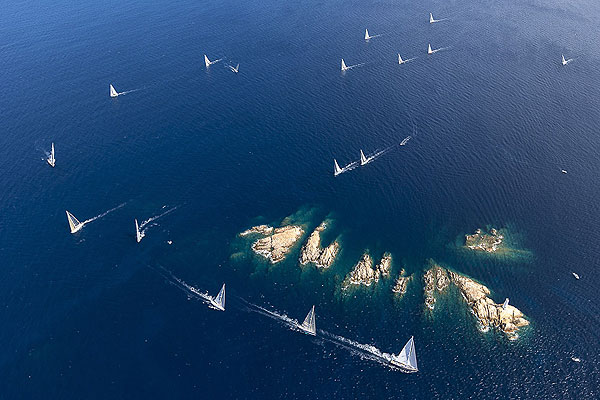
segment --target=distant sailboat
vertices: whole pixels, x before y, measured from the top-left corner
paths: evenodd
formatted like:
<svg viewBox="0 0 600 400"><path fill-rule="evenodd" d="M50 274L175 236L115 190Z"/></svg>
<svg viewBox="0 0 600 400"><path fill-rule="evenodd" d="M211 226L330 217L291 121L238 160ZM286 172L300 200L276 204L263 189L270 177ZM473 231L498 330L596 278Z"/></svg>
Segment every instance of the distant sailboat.
<svg viewBox="0 0 600 400"><path fill-rule="evenodd" d="M234 67L230 65L228 66L231 71L237 74L239 71L239 62L236 67Z"/></svg>
<svg viewBox="0 0 600 400"><path fill-rule="evenodd" d="M368 32L368 29L365 29L365 34L364 39L367 40L371 39L371 37Z"/></svg>
<svg viewBox="0 0 600 400"><path fill-rule="evenodd" d="M111 83L110 85L109 84L110 88L109 94L110 92L110 97L115 98L120 95L119 94L115 89Z"/></svg>
<svg viewBox="0 0 600 400"><path fill-rule="evenodd" d="M341 168L339 166L336 160L334 158L334 176L336 176L342 173L343 172Z"/></svg>
<svg viewBox="0 0 600 400"><path fill-rule="evenodd" d="M141 242L143 236L139 228L138 222L136 218L135 220L136 238L137 243Z"/></svg>
<svg viewBox="0 0 600 400"><path fill-rule="evenodd" d="M52 167L55 167L55 154L54 143L52 143L51 148L51 152L49 157L47 160L48 164Z"/></svg>
<svg viewBox="0 0 600 400"><path fill-rule="evenodd" d="M311 335L316 336L315 310L315 306L313 304L313 306L307 315L304 321L301 325L297 326L305 333Z"/></svg>
<svg viewBox="0 0 600 400"><path fill-rule="evenodd" d="M365 156L361 148L360 153L360 164L361 166L367 164L369 161Z"/></svg>
<svg viewBox="0 0 600 400"><path fill-rule="evenodd" d="M398 54L398 64L400 64L400 65L406 62L407 61L404 61L399 53Z"/></svg>
<svg viewBox="0 0 600 400"><path fill-rule="evenodd" d="M564 55L561 55L562 59L562 65L565 66L570 62L573 60L571 59L565 59Z"/></svg>
<svg viewBox="0 0 600 400"><path fill-rule="evenodd" d="M433 54L433 52L430 44L428 44L428 54Z"/></svg>
<svg viewBox="0 0 600 400"><path fill-rule="evenodd" d="M72 214L68 211L66 211L66 213L68 220L70 228L70 232L73 234L80 230L84 225L84 223L82 223Z"/></svg>
<svg viewBox="0 0 600 400"><path fill-rule="evenodd" d="M429 20L430 24L433 24L434 23L443 21L445 19L440 19L438 20L434 19L434 18L432 14L433 13L430 13L430 17Z"/></svg>
<svg viewBox="0 0 600 400"><path fill-rule="evenodd" d="M225 311L225 285L224 283L220 291L216 297L210 299L210 304L215 308L221 311Z"/></svg>
<svg viewBox="0 0 600 400"><path fill-rule="evenodd" d="M506 310L506 306L507 307L509 303L509 300L510 299L506 298L502 306L503 311L505 308Z"/></svg>
<svg viewBox="0 0 600 400"><path fill-rule="evenodd" d="M573 272L572 271L573 276L578 280L580 279L580 277L577 273Z"/></svg>
<svg viewBox="0 0 600 400"><path fill-rule="evenodd" d="M390 362L394 365L399 367L407 372L418 372L416 353L414 343L414 337L411 337L402 350L397 356L392 354Z"/></svg>
<svg viewBox="0 0 600 400"><path fill-rule="evenodd" d="M349 69L346 65L343 58L341 60L341 71L345 71Z"/></svg>
<svg viewBox="0 0 600 400"><path fill-rule="evenodd" d="M209 66L214 64L222 60L223 59L219 59L212 61L210 61L206 55L204 55L204 59L206 68L210 67Z"/></svg>

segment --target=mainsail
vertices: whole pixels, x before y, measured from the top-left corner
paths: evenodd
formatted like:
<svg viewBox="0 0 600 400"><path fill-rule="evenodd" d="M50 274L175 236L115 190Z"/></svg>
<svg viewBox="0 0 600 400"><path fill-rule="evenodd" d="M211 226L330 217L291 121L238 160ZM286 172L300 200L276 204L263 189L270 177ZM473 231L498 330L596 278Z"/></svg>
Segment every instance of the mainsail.
<svg viewBox="0 0 600 400"><path fill-rule="evenodd" d="M213 299L212 300L213 305L220 310L223 311L225 310L225 285L224 283L220 291L217 296Z"/></svg>
<svg viewBox="0 0 600 400"><path fill-rule="evenodd" d="M361 148L360 153L360 164L363 165L367 164L368 163L368 159L365 156Z"/></svg>
<svg viewBox="0 0 600 400"><path fill-rule="evenodd" d="M315 307L313 304L313 306L307 315L303 323L301 324L300 328L303 330L307 333L314 335L316 335L315 311Z"/></svg>
<svg viewBox="0 0 600 400"><path fill-rule="evenodd" d="M51 152L49 157L47 160L48 164L53 167L55 166L55 156L54 143L52 143L51 148Z"/></svg>
<svg viewBox="0 0 600 400"><path fill-rule="evenodd" d="M341 70L344 71L348 69L348 68L345 63L343 58L341 61Z"/></svg>
<svg viewBox="0 0 600 400"><path fill-rule="evenodd" d="M140 231L137 219L135 219L136 237L136 239L137 243L141 242L141 241L143 237L142 233Z"/></svg>
<svg viewBox="0 0 600 400"><path fill-rule="evenodd" d="M430 44L428 44L428 54L433 54L433 52Z"/></svg>
<svg viewBox="0 0 600 400"><path fill-rule="evenodd" d="M75 233L76 232L82 228L84 224L79 221L75 216L68 211L66 211L66 213L68 220L70 228L71 233Z"/></svg>
<svg viewBox="0 0 600 400"><path fill-rule="evenodd" d="M336 160L334 158L334 176L336 176L342 173L342 169L339 166Z"/></svg>
<svg viewBox="0 0 600 400"><path fill-rule="evenodd" d="M208 67L211 65L211 63L207 56L205 55L204 54L205 66Z"/></svg>
<svg viewBox="0 0 600 400"><path fill-rule="evenodd" d="M509 298L506 298L506 299L503 304L502 307L503 310L506 309L507 305L508 307L509 302Z"/></svg>
<svg viewBox="0 0 600 400"><path fill-rule="evenodd" d="M110 86L110 97L114 97L113 98L118 96L119 94L115 89L112 84L108 85Z"/></svg>
<svg viewBox="0 0 600 400"><path fill-rule="evenodd" d="M398 356L393 356L392 361L397 365L401 367L406 369L411 372L416 372L418 371L416 355L414 344L414 337L411 337L402 350Z"/></svg>
<svg viewBox="0 0 600 400"><path fill-rule="evenodd" d="M364 38L365 40L369 40L371 37L369 36L368 29L365 29L365 34Z"/></svg>
<svg viewBox="0 0 600 400"><path fill-rule="evenodd" d="M430 18L429 21L430 23L434 23L437 22L433 17L431 12L430 14Z"/></svg>
<svg viewBox="0 0 600 400"><path fill-rule="evenodd" d="M398 64L403 64L405 61L401 58L400 54L398 54Z"/></svg>

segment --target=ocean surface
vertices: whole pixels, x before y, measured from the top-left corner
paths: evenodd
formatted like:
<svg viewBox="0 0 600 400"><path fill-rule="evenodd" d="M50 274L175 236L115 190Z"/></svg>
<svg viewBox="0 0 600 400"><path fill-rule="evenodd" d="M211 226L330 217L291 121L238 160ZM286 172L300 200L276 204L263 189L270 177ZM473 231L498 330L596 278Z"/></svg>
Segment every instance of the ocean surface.
<svg viewBox="0 0 600 400"><path fill-rule="evenodd" d="M600 132L600 3L592 0L424 1L205 1L26 1L3 2L0 18L0 338L0 399L163 399L167 398L296 399L364 398L411 399L599 399L600 395L600 308L597 299L600 282ZM440 299L432 313L424 308L421 276L431 259L488 285L496 303L507 297L531 321L514 342L495 330L482 333L457 292ZM279 224L287 217L303 225L307 235L325 218L331 221L324 240L339 239L342 252L329 271L297 265L300 242L286 260L271 267L237 233L259 223ZM392 277L371 288L344 292L339 285L366 249L377 259L386 250L394 255ZM514 254L493 256L463 250L464 235L486 226L505 229ZM389 367L380 355L399 352L414 335L420 372L408 375ZM224 281L227 285L227 312L212 311L189 287L215 295ZM289 319L302 320L314 303L319 333L314 339L290 329ZM333 158L343 166L358 160L359 152L388 151L367 165L333 177ZM403 299L394 298L390 289L401 268L415 274ZM75 234L69 233L65 209L82 221L94 218ZM159 216L146 224L143 242L135 242L134 217L141 222ZM56 147L56 168L44 162L53 141ZM363 65L341 73L340 60ZM224 60L205 68L202 55ZM125 95L110 99L109 82ZM414 60L398 66L397 53ZM429 25L428 12L445 21ZM428 57L427 44L443 49ZM364 41L364 29L379 37ZM561 54L574 60L562 67ZM238 75L226 67L240 63Z"/></svg>

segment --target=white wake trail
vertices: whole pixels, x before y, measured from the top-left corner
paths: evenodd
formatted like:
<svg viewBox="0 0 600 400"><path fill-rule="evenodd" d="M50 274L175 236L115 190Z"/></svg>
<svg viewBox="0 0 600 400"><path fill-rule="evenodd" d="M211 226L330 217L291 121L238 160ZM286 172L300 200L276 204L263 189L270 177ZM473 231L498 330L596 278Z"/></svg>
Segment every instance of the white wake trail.
<svg viewBox="0 0 600 400"><path fill-rule="evenodd" d="M358 161L354 161L342 168L341 169L340 173L338 175L352 170L356 168L358 165L359 164Z"/></svg>
<svg viewBox="0 0 600 400"><path fill-rule="evenodd" d="M363 344L344 337L321 330L318 331L325 340L333 344L348 350L354 355L358 356L362 359L370 360L378 362L383 365L390 367L393 367L390 363L392 358L391 354L383 352L373 345Z"/></svg>
<svg viewBox="0 0 600 400"><path fill-rule="evenodd" d="M255 304L249 302L245 300L241 299L247 306L247 311L249 311L257 313L275 320L281 323L285 326L292 330L300 330L297 328L300 323L296 320L289 317L285 314L279 313L275 311L267 309Z"/></svg>
<svg viewBox="0 0 600 400"><path fill-rule="evenodd" d="M193 286L188 284L181 279L175 276L172 272L161 266L159 266L162 272L161 274L165 277L170 284L178 288L188 295L188 297L194 297L199 299L205 302L209 302L213 298L207 293L203 293L198 289Z"/></svg>
<svg viewBox="0 0 600 400"><path fill-rule="evenodd" d="M180 206L175 206L160 214L152 217L140 223L139 227L141 231L140 233L143 237L145 236L145 232L152 226L156 225L157 224L153 224L147 227L146 226L152 222L170 213L178 208Z"/></svg>
<svg viewBox="0 0 600 400"><path fill-rule="evenodd" d="M94 221L103 217L112 212L125 206L126 204L126 202L125 202L101 214L94 217L81 222L81 224L86 224Z"/></svg>

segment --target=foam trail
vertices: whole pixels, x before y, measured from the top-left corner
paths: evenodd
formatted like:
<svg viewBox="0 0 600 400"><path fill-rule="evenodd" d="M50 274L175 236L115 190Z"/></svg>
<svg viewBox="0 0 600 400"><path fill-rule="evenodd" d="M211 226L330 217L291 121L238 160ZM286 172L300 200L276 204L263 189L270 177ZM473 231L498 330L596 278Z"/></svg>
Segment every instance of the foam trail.
<svg viewBox="0 0 600 400"><path fill-rule="evenodd" d="M137 88L139 89L134 89L122 92L119 92L118 95L123 95L139 91L145 89L143 88Z"/></svg>
<svg viewBox="0 0 600 400"><path fill-rule="evenodd" d="M451 48L449 47L443 47L436 49L432 49L432 53L430 54L438 53L436 52L447 50Z"/></svg>
<svg viewBox="0 0 600 400"><path fill-rule="evenodd" d="M247 311L254 312L270 318L282 323L285 326L292 330L298 330L299 321L291 318L284 314L279 313L275 311L269 310L255 304L249 302L245 300L241 299L247 306Z"/></svg>
<svg viewBox="0 0 600 400"><path fill-rule="evenodd" d="M340 173L338 175L352 170L356 168L358 165L359 164L358 161L354 161L342 168L341 169Z"/></svg>
<svg viewBox="0 0 600 400"><path fill-rule="evenodd" d="M360 64L350 65L352 66L347 66L345 70L341 72L344 72L348 70L352 69L356 67L360 67L366 64L367 63L358 63Z"/></svg>
<svg viewBox="0 0 600 400"><path fill-rule="evenodd" d="M125 202L99 215L92 218L86 220L82 222L82 224L86 224L101 218L112 212L125 206L126 204L126 202Z"/></svg>
<svg viewBox="0 0 600 400"><path fill-rule="evenodd" d="M198 289L188 284L181 279L175 276L172 272L161 266L159 266L161 275L165 277L170 284L178 288L188 295L188 297L194 297L199 299L205 302L209 302L213 298L207 293L203 293Z"/></svg>
<svg viewBox="0 0 600 400"><path fill-rule="evenodd" d="M419 57L414 57L407 59L403 60L403 64L406 63L410 62L418 58Z"/></svg>
<svg viewBox="0 0 600 400"><path fill-rule="evenodd" d="M140 223L139 227L141 231L140 233L142 237L144 237L146 232L150 227L155 225L154 223L153 225L146 227L149 223L150 223L170 213L178 208L178 206L176 206L158 215L152 217Z"/></svg>
<svg viewBox="0 0 600 400"><path fill-rule="evenodd" d="M392 357L391 354L383 352L373 345L363 344L341 336L333 334L323 330L317 331L320 333L323 339L337 346L347 349L354 355L356 355L363 359L374 361L391 368L395 368L390 363Z"/></svg>

